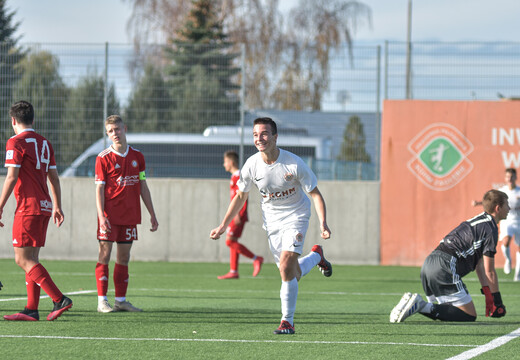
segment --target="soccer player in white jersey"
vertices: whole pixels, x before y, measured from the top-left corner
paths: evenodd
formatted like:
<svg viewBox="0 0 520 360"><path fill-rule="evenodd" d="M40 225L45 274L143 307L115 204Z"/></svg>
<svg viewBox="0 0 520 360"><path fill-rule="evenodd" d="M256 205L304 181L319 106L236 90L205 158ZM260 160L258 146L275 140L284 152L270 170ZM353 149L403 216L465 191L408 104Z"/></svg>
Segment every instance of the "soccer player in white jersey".
<svg viewBox="0 0 520 360"><path fill-rule="evenodd" d="M271 118L257 118L254 122L253 133L254 143L259 152L249 158L243 166L238 184L239 190L231 202L221 224L210 232L210 237L216 240L223 234L231 221L236 216L247 200L249 192L253 184L257 186L262 197L263 226L267 233L271 251L279 268L282 282L280 293L282 318L280 325L273 334L294 334L294 319L298 290L298 281L316 265L327 278L332 275L332 265L325 259L321 245L314 245L311 252L300 259L311 212L310 201L304 192L309 193L313 200L319 220L322 239L329 239L331 232L326 221L326 208L324 200L317 186L317 179L313 172L298 156L277 147L277 125Z"/></svg>
<svg viewBox="0 0 520 360"><path fill-rule="evenodd" d="M501 249L506 260L504 266L504 274L510 274L512 264L511 257L510 244L513 237L514 237L515 242L520 248L520 187L516 186L517 174L516 169L512 168L507 168L505 171L505 183L507 184L497 190L499 190L507 194L508 198L508 202L511 209L506 219L501 221L499 227L499 240L502 242ZM516 255L516 261L514 281L520 281L520 251L517 250ZM480 205L483 203L475 200L472 205Z"/></svg>
<svg viewBox="0 0 520 360"><path fill-rule="evenodd" d="M517 246L520 246L520 188L516 184L517 176L516 169L512 168L507 168L505 171L505 185L498 190L502 191L508 195L508 202L511 209L506 219L502 220L499 227L499 238L502 243L501 247L506 259L504 267L504 273L509 274L511 270L511 259L510 244L513 237ZM516 255L516 261L514 281L520 281L520 251L517 250Z"/></svg>

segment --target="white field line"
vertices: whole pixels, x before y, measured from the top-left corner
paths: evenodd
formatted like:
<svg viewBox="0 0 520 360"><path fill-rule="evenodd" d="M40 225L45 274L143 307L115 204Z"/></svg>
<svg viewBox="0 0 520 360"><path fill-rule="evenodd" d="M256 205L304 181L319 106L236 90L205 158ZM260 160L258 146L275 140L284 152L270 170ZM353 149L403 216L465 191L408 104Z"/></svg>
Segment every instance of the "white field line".
<svg viewBox="0 0 520 360"><path fill-rule="evenodd" d="M68 292L64 294L67 295L77 295L82 294L97 293L97 290L84 290L82 291ZM22 297L24 298L10 298L0 299L0 302L17 301L23 300L27 300L27 297ZM41 295L40 297L41 299L48 298L50 297L47 295Z"/></svg>
<svg viewBox="0 0 520 360"><path fill-rule="evenodd" d="M464 352L456 356L452 357L446 360L466 360L471 359L480 355L484 353L499 347L505 344L510 341L520 337L520 328L519 328L510 333L497 338L484 345L481 345L475 348Z"/></svg>
<svg viewBox="0 0 520 360"><path fill-rule="evenodd" d="M438 344L407 343L387 342L371 342L349 341L299 341L267 340L255 340L233 339L215 339L163 338L116 338L94 337L78 337L56 336L46 336L8 335L0 335L0 338L48 339L63 340L88 340L123 341L142 341L175 342L218 342L241 343L280 343L303 344L333 344L356 345L391 345L412 346L435 347L475 347L478 345L460 345Z"/></svg>

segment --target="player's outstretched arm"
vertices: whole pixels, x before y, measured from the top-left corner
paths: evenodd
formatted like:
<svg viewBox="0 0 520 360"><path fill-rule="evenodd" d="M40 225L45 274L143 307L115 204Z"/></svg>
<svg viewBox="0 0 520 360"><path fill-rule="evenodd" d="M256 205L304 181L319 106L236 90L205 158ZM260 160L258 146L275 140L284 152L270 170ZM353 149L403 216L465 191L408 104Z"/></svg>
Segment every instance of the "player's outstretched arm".
<svg viewBox="0 0 520 360"><path fill-rule="evenodd" d="M141 190L141 197L151 217L151 225L150 232L151 230L153 232L157 230L159 225L156 217L154 209L150 191L145 180L141 180L140 182Z"/></svg>
<svg viewBox="0 0 520 360"><path fill-rule="evenodd" d="M324 240L330 238L331 231L327 224L326 219L326 207L325 202L321 193L317 186L309 193L313 200L315 207L319 220L321 232L321 236Z"/></svg>
<svg viewBox="0 0 520 360"><path fill-rule="evenodd" d="M8 167L7 173L1 195L0 196L0 220L2 215L4 207L8 199L13 191L17 181L20 168L14 167ZM5 225L0 221L0 227L3 227Z"/></svg>
<svg viewBox="0 0 520 360"><path fill-rule="evenodd" d="M239 212L242 208L247 200L249 193L238 190L236 195L231 201L225 216L221 224L210 232L210 238L216 240L220 238L220 235L222 235L232 220Z"/></svg>
<svg viewBox="0 0 520 360"><path fill-rule="evenodd" d="M61 226L64 220L64 214L62 209L61 198L61 188L58 173L56 169L49 169L48 176L52 196L53 200L53 210L52 214L53 222L59 227Z"/></svg>

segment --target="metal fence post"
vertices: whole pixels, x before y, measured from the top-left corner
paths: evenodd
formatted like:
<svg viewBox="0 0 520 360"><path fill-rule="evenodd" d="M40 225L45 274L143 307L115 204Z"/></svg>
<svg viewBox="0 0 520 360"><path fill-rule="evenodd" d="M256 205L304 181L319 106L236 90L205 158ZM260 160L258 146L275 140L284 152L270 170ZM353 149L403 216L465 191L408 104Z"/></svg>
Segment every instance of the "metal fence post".
<svg viewBox="0 0 520 360"><path fill-rule="evenodd" d="M107 41L105 44L105 55L104 78L104 96L103 111L102 128L102 132L104 140L104 148L108 147L107 146L107 138L105 130L104 121L108 116L108 55L109 45Z"/></svg>
<svg viewBox="0 0 520 360"><path fill-rule="evenodd" d="M241 129L240 133L239 158L239 167L241 168L244 162L244 128L245 106L245 44L241 44L241 77L240 100L240 129Z"/></svg>

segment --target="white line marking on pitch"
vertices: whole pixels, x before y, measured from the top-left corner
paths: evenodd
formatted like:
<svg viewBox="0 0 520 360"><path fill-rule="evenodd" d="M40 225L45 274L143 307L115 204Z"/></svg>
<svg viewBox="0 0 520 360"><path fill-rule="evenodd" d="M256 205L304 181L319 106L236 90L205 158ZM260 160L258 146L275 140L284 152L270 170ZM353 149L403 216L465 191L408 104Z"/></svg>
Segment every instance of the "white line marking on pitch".
<svg viewBox="0 0 520 360"><path fill-rule="evenodd" d="M243 343L287 343L310 344L340 344L377 345L397 345L414 346L437 347L475 347L478 345L461 345L439 344L402 343L390 342L372 342L350 341L303 341L253 340L227 339L214 339L164 338L116 338L94 337L77 337L55 336L46 336L8 335L0 335L0 338L24 338L66 340L91 340L122 341L154 341L177 342L220 342Z"/></svg>
<svg viewBox="0 0 520 360"><path fill-rule="evenodd" d="M499 347L516 338L520 337L520 327L512 332L506 335L504 335L493 340L486 344L482 345L470 350L464 352L456 356L452 357L446 360L466 360L471 359L484 353Z"/></svg>
<svg viewBox="0 0 520 360"><path fill-rule="evenodd" d="M64 294L67 295L74 295L85 294L94 293L98 291L96 290L84 290L82 291L68 292ZM0 302L15 301L23 300L27 300L27 297L22 297L24 298L10 298L0 299ZM50 296L46 295L43 295L39 298L44 299L42 298L47 298Z"/></svg>

